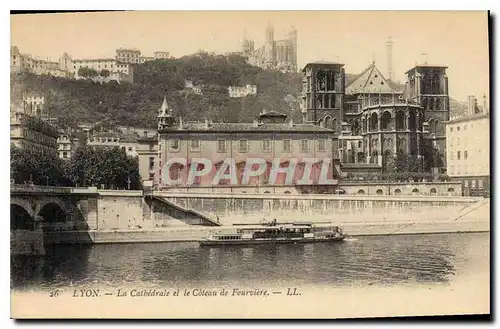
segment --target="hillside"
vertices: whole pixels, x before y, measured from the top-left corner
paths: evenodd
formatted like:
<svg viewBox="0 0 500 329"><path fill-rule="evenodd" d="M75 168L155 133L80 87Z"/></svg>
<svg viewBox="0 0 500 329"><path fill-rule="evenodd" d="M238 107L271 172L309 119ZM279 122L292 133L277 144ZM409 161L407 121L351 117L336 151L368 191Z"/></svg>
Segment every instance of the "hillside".
<svg viewBox="0 0 500 329"><path fill-rule="evenodd" d="M134 84L112 82L102 85L89 81L65 79L49 76L38 76L30 74L11 75L11 101L15 103L20 101L22 92L27 91L43 92L46 96L46 102L50 116L59 117L62 122L72 125L82 122L94 122L102 120L112 120L115 124L155 128L157 112L165 95L177 114L188 120L201 120L208 118L219 121L242 121L251 122L264 108L269 110L274 109L285 113L297 120L301 119L298 103L293 101L285 101L285 96L292 95L292 100L298 96L301 87L300 74L286 75L279 72L267 71L251 66L241 56L214 56L206 54L198 54L177 59L157 60L136 66ZM253 84L257 85L257 95L244 98L230 98L227 91L227 86ZM185 80L192 80L194 85L203 85L203 96L186 91L184 87Z"/></svg>
<svg viewBox="0 0 500 329"><path fill-rule="evenodd" d="M15 104L19 103L23 92L41 92L45 94L48 113L51 117L58 117L62 124L72 126L85 122L107 121L111 126L116 125L139 126L147 128L155 128L157 112L165 95L176 114L187 120L203 120L207 118L215 121L238 122L251 122L263 109L280 111L292 117L296 122L302 120L298 102L298 97L302 86L300 74L288 75L278 72L265 70L247 64L244 58L237 55L227 56L203 53L179 58L146 62L135 67L135 84L111 82L103 85L89 81L67 79L48 76L39 76L31 74L11 74L11 101ZM229 98L227 87L233 85L243 86L247 84L257 84L257 95L243 98ZM203 95L198 95L185 89L185 80L191 80L194 85L202 85ZM461 103L450 100L451 109L462 111ZM357 75L347 74L346 81L352 81Z"/></svg>

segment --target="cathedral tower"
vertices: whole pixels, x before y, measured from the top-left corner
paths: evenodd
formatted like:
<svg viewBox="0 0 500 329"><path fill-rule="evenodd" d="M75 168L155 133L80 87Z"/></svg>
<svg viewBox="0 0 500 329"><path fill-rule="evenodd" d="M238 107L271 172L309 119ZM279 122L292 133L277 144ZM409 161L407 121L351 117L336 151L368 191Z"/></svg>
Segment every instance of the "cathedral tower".
<svg viewBox="0 0 500 329"><path fill-rule="evenodd" d="M442 168L446 166L445 152L446 142L445 122L449 121L449 107L448 78L446 74L446 66L429 65L426 63L422 65L418 65L406 72L411 101L418 103L423 109L423 118L420 119L429 125L429 135L427 142L433 150L433 167L438 168Z"/></svg>
<svg viewBox="0 0 500 329"><path fill-rule="evenodd" d="M268 24L268 27L266 28L266 32L265 53L265 62L268 67L272 67L274 65L275 61L275 48L274 33L274 29L271 24Z"/></svg>
<svg viewBox="0 0 500 329"><path fill-rule="evenodd" d="M314 63L308 63L302 71L302 80L303 84L302 91L302 107L304 115L304 123L308 123L317 124L333 130L336 135L341 133L343 113L345 89L345 79L344 64L325 62L316 62Z"/></svg>

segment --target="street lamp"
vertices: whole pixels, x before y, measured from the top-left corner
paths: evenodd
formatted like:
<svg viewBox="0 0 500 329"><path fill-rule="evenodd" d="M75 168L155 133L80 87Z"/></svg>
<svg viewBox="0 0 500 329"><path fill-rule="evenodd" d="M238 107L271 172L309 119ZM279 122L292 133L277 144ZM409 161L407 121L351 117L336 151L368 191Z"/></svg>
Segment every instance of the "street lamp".
<svg viewBox="0 0 500 329"><path fill-rule="evenodd" d="M130 183L131 185L130 175L128 175L128 179L127 182L128 186L128 190L130 190Z"/></svg>
<svg viewBox="0 0 500 329"><path fill-rule="evenodd" d="M46 180L46 186L50 185L49 184L49 176L45 176Z"/></svg>

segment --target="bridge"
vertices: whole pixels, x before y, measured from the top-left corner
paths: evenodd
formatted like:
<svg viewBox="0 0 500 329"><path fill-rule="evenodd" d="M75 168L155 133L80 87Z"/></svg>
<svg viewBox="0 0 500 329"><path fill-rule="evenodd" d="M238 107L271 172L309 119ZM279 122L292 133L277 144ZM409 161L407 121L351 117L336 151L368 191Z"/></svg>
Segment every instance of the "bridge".
<svg viewBox="0 0 500 329"><path fill-rule="evenodd" d="M83 233L98 230L147 229L183 225L219 226L217 221L199 212L184 208L164 198L145 194L139 190L99 190L95 187L83 188L40 186L12 184L10 201L11 219L11 251L18 253L43 253L43 245L53 243L56 237L66 232L78 232ZM88 237L89 243L92 238Z"/></svg>

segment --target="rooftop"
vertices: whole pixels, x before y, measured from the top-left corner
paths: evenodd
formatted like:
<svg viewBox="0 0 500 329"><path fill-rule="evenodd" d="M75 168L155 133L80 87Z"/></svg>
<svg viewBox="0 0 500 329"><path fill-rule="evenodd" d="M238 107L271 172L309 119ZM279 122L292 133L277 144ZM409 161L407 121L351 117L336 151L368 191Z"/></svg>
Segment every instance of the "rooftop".
<svg viewBox="0 0 500 329"><path fill-rule="evenodd" d="M287 123L273 124L261 123L257 124L253 123L212 123L196 122L186 122L182 124L182 128L178 127L173 131L210 132L225 132L229 133L246 132L288 132L292 133L296 132L315 133L333 133L333 130L310 124L295 124ZM172 131L170 129L164 131Z"/></svg>
<svg viewBox="0 0 500 329"><path fill-rule="evenodd" d="M347 86L346 90L346 94L373 93L391 93L397 91L392 88L392 84L387 80L376 66L374 61L372 64L365 69L361 74Z"/></svg>
<svg viewBox="0 0 500 329"><path fill-rule="evenodd" d="M341 67L345 65L341 63L339 63L328 61L314 61L316 62L311 62L306 64L303 69L304 70L308 67L314 65L326 65L337 66Z"/></svg>
<svg viewBox="0 0 500 329"><path fill-rule="evenodd" d="M467 116L454 119L452 119L446 122L446 124L452 124L456 123L465 122L483 119L488 118L488 120L490 116L488 112L487 114L481 113L479 113L471 116Z"/></svg>
<svg viewBox="0 0 500 329"><path fill-rule="evenodd" d="M433 68L446 69L449 67L440 65L434 65L426 63L422 63L424 64L417 64L406 72L407 73L412 71L418 68Z"/></svg>

